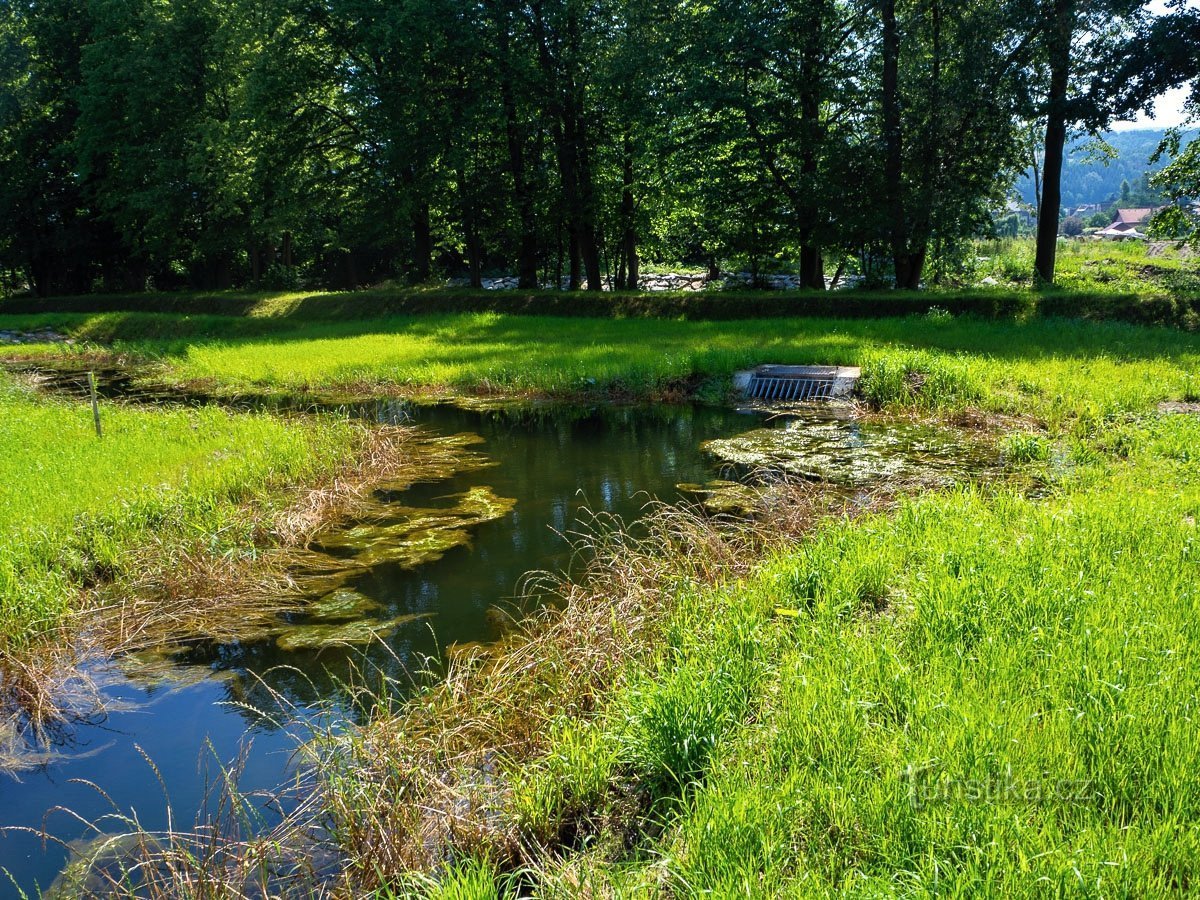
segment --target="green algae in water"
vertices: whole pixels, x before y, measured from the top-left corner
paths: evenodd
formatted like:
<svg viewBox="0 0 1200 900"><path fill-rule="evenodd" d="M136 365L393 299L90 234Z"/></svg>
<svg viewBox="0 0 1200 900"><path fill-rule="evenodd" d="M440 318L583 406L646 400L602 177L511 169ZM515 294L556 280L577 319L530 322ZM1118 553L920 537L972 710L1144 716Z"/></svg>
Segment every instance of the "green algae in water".
<svg viewBox="0 0 1200 900"><path fill-rule="evenodd" d="M443 526L413 530L407 526L394 529L384 529L376 536L363 545L354 560L368 568L388 564L398 565L411 569L440 560L450 549L470 545L470 533L464 529Z"/></svg>
<svg viewBox="0 0 1200 900"><path fill-rule="evenodd" d="M889 479L929 479L944 483L964 477L991 465L986 449L953 430L907 423L837 422L801 418L790 421L782 428L757 429L735 437L705 442L704 449L724 462L749 470L773 470L810 479L845 484L860 484Z"/></svg>
<svg viewBox="0 0 1200 900"><path fill-rule="evenodd" d="M361 646L389 637L402 625L424 618L427 614L402 616L388 620L364 620L342 624L320 624L298 625L289 628L276 639L276 644L279 649L290 652L302 650L319 650L337 646Z"/></svg>
<svg viewBox="0 0 1200 900"><path fill-rule="evenodd" d="M677 485L678 490L697 499L706 511L717 514L745 515L757 509L762 502L764 494L761 488L741 482L719 479L715 479L702 484L686 483Z"/></svg>
<svg viewBox="0 0 1200 900"><path fill-rule="evenodd" d="M490 487L480 486L446 498L455 503L446 509L380 506L386 517L321 536L318 546L321 550L347 556L350 564L362 570L385 564L397 564L411 569L438 560L452 548L470 545L470 528L506 516L515 507L515 500L497 496Z"/></svg>
<svg viewBox="0 0 1200 900"><path fill-rule="evenodd" d="M382 608L379 603L357 591L344 587L336 590L307 606L304 610L306 617L312 621L324 623L352 621L365 618L377 612Z"/></svg>

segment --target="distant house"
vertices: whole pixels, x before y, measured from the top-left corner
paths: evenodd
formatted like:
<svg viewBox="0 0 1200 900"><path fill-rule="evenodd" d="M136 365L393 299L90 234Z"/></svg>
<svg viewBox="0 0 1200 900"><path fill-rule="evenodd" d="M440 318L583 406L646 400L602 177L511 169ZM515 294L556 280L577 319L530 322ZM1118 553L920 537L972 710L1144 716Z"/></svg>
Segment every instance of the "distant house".
<svg viewBox="0 0 1200 900"><path fill-rule="evenodd" d="M1145 228L1149 220L1161 207L1148 208L1118 209L1114 220L1110 225L1095 234L1099 237L1113 239L1142 239L1146 237Z"/></svg>

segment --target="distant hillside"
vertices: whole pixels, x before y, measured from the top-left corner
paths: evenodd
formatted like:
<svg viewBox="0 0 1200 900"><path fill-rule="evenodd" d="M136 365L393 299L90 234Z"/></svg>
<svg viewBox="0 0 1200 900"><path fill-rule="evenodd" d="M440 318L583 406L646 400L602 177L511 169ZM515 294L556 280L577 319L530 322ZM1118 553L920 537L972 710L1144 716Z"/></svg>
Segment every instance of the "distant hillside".
<svg viewBox="0 0 1200 900"><path fill-rule="evenodd" d="M1111 202L1119 193L1122 181L1127 180L1136 189L1145 173L1161 167L1150 167L1149 160L1163 138L1164 131L1146 129L1106 133L1103 138L1118 151L1118 157L1106 165L1100 160L1088 160L1087 139L1075 141L1069 148L1062 179L1062 205L1067 208L1085 204ZM1023 200L1031 205L1036 202L1033 180L1026 174L1016 186Z"/></svg>

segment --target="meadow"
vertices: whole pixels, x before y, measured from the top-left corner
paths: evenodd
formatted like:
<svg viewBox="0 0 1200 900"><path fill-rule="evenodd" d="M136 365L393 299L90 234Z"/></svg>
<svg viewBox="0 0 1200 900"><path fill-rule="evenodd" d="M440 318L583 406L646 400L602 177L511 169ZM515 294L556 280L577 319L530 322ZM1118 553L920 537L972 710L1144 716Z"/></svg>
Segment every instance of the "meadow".
<svg viewBox="0 0 1200 900"><path fill-rule="evenodd" d="M563 601L492 655L474 655L400 709L385 700L357 728L339 729L304 746L314 799L299 819L263 838L221 843L181 833L144 841L162 883L141 894L172 897L183 885L261 877L261 865L316 820L345 863L341 876L350 895L372 897L620 896L1165 896L1191 893L1200 878L1197 712L1200 697L1200 339L1180 330L1061 318L985 319L934 311L910 317L707 321L557 318L479 313L300 323L281 317L188 318L134 313L61 313L39 318L82 339L112 339L107 351L151 362L153 377L222 391L511 393L579 398L725 398L732 370L764 361L863 365L863 402L890 411L965 422L982 412L1014 466L1037 475L1036 495L1002 483L915 494L899 491L843 505L808 489L766 503L752 524L735 527L665 510L642 542L602 539L590 573L557 588ZM213 440L253 426L296 473L315 446L274 420L205 411L121 413L190 428L200 415L217 419ZM9 388L10 421L42 422L43 444L73 415L81 442L89 424L83 409L36 402ZM261 476L218 467L182 496L221 497ZM49 504L23 512L25 526L62 530L67 520ZM6 350L23 355L78 356L96 351L86 344ZM106 473L100 462L78 466L66 442L61 470ZM168 479L194 457L184 454L157 462ZM37 454L16 446L26 485ZM88 509L112 513L115 488ZM83 475L67 497L92 491ZM198 456L221 451L199 437Z"/></svg>
<svg viewBox="0 0 1200 900"><path fill-rule="evenodd" d="M12 378L0 374L0 536L0 653L16 648L52 629L78 606L85 586L129 574L133 551L150 539L203 544L213 555L254 553L254 530L262 519L244 514L248 503L261 510L279 502L283 489L311 480L347 463L356 446L350 425L326 421L300 423L262 415L235 414L216 407L152 409L103 404L103 439L95 435L90 407L39 396Z"/></svg>
<svg viewBox="0 0 1200 900"><path fill-rule="evenodd" d="M948 410L975 406L995 413L1029 416L1056 427L1069 417L1099 418L1169 400L1190 400L1200 396L1200 348L1194 336L1177 330L1062 318L992 320L933 311L923 315L872 319L799 318L710 321L647 319L595 319L470 313L333 322L295 322L288 318L190 317L136 313L57 314L49 317L0 317L4 328L50 324L82 341L74 349L55 346L0 348L0 356L49 357L88 352L89 343L102 342L119 356L156 362L152 378L228 393L249 391L316 392L507 393L589 399L722 398L733 371L765 362L858 365L864 368L863 394L870 403Z"/></svg>

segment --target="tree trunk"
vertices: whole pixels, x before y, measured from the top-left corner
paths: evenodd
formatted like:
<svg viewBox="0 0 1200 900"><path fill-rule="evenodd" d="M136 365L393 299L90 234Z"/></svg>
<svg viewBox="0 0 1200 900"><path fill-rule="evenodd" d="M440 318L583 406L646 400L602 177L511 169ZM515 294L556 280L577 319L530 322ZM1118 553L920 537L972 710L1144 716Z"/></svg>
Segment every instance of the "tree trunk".
<svg viewBox="0 0 1200 900"><path fill-rule="evenodd" d="M573 223L568 223L568 232L569 290L573 291L580 290L582 286L582 273L580 243L579 236Z"/></svg>
<svg viewBox="0 0 1200 900"><path fill-rule="evenodd" d="M800 273L802 285L806 288L820 290L825 290L825 285L822 252L818 247L805 243L800 249Z"/></svg>
<svg viewBox="0 0 1200 900"><path fill-rule="evenodd" d="M604 281L599 242L596 229L589 217L584 221L580 236L580 248L584 270L587 278L587 291L602 291Z"/></svg>
<svg viewBox="0 0 1200 900"><path fill-rule="evenodd" d="M459 187L459 197L469 275L470 287L474 289L482 289L481 262L481 243L476 218L476 209L473 193L469 188L465 169L460 165L456 171L457 180Z"/></svg>
<svg viewBox="0 0 1200 900"><path fill-rule="evenodd" d="M899 65L900 39L896 16L896 0L881 0L883 61L882 74L882 103L885 146L884 175L890 222L890 238L897 288L911 288L919 285L921 266L910 248L910 237L905 206L903 175L903 144L899 96ZM923 252L919 261L923 265Z"/></svg>
<svg viewBox="0 0 1200 900"><path fill-rule="evenodd" d="M1055 4L1055 20L1049 33L1050 79L1047 112L1047 126L1044 146L1042 192L1038 215L1035 264L1036 276L1042 283L1050 284L1054 282L1061 199L1061 177L1066 136L1067 98L1069 83L1071 43L1074 30L1075 0L1058 0Z"/></svg>
<svg viewBox="0 0 1200 900"><path fill-rule="evenodd" d="M520 231L518 258L518 286L522 289L536 289L538 285L537 263L538 259L535 202L526 169L525 138L518 117L512 73L510 68L508 22L506 17L499 27L499 53L503 63L500 88L505 119L510 173L512 179Z"/></svg>
<svg viewBox="0 0 1200 900"><path fill-rule="evenodd" d="M418 203L412 215L413 242L413 263L415 279L419 282L425 282L430 279L432 271L432 242L430 218L430 212L428 204L422 201Z"/></svg>
<svg viewBox="0 0 1200 900"><path fill-rule="evenodd" d="M618 283L617 288L627 290L637 290L639 285L639 263L637 249L637 237L635 217L636 207L633 191L634 185L634 149L631 135L626 131L623 143L622 194L620 214L624 231L622 241Z"/></svg>

